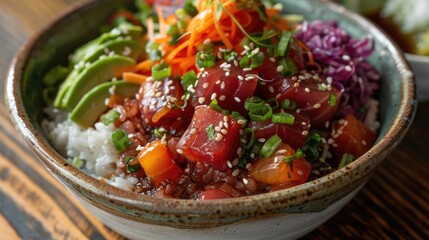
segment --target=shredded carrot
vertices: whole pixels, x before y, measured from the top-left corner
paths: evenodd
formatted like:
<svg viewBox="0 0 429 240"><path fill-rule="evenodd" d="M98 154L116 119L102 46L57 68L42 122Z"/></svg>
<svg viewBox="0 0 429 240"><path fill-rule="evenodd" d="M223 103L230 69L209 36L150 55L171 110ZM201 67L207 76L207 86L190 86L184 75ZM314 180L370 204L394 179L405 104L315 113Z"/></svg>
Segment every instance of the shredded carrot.
<svg viewBox="0 0 429 240"><path fill-rule="evenodd" d="M115 107L115 105L119 104L123 101L123 97L119 95L115 94L112 94L109 99L107 106L111 108Z"/></svg>
<svg viewBox="0 0 429 240"><path fill-rule="evenodd" d="M302 42L298 40L296 40L297 45L306 52L307 55L309 59L309 63L310 65L314 65L315 63L313 55L311 51L308 47L307 45L306 45Z"/></svg>
<svg viewBox="0 0 429 240"><path fill-rule="evenodd" d="M149 59L147 59L141 62L136 65L135 69L138 71L146 72L151 70L151 63Z"/></svg>
<svg viewBox="0 0 429 240"><path fill-rule="evenodd" d="M188 44L187 53L187 57L191 57L193 49L196 36L197 33L195 29L191 31L191 33Z"/></svg>
<svg viewBox="0 0 429 240"><path fill-rule="evenodd" d="M171 111L171 108L166 106L165 106L159 110L154 114L152 118L152 122L157 123L160 119Z"/></svg>
<svg viewBox="0 0 429 240"><path fill-rule="evenodd" d="M124 72L122 76L122 77L124 81L133 83L140 84L144 82L145 82L148 77L149 76L142 75L137 73L129 72Z"/></svg>
<svg viewBox="0 0 429 240"><path fill-rule="evenodd" d="M154 40L154 23L153 18L149 18L146 20L147 24L147 32L149 40L152 41Z"/></svg>

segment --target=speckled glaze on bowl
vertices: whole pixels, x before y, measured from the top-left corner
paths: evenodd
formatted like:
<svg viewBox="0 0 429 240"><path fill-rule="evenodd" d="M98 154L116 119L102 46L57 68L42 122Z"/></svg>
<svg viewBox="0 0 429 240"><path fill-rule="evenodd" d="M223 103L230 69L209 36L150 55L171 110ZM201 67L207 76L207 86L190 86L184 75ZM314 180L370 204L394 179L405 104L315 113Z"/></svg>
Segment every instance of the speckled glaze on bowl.
<svg viewBox="0 0 429 240"><path fill-rule="evenodd" d="M345 29L355 37L372 36L376 43L376 51L370 60L381 72L383 80L380 96L381 102L380 120L381 126L377 143L366 154L340 170L316 180L290 189L258 195L224 200L198 201L158 198L137 194L119 189L102 182L71 166L49 143L41 130L40 121L43 117L41 96L42 76L48 69L56 64L65 62L69 53L78 46L97 35L99 27L119 4L132 5L132 0L100 0L89 2L76 8L60 17L28 42L14 60L11 66L7 82L6 99L11 118L20 134L52 174L68 188L90 211L111 228L128 237L138 239L191 239L198 238L213 239L226 238L275 239L296 238L312 230L332 216L348 202L368 179L379 164L399 142L411 124L416 108L415 90L413 76L401 52L381 31L362 18L338 6L326 1L308 0L284 0L287 12L302 14L308 19L337 19Z"/></svg>

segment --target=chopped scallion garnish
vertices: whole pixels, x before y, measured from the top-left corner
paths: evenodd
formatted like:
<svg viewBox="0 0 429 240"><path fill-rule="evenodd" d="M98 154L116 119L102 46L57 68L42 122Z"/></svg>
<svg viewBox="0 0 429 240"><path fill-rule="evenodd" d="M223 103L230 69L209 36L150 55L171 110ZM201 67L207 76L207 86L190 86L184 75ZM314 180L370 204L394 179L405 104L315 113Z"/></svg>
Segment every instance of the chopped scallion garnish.
<svg viewBox="0 0 429 240"><path fill-rule="evenodd" d="M86 162L78 157L74 157L72 161L72 165L77 168L80 169L82 169L84 167L85 163Z"/></svg>
<svg viewBox="0 0 429 240"><path fill-rule="evenodd" d="M284 99L280 104L281 108L289 110L295 110L297 108L297 104L293 101L288 99Z"/></svg>
<svg viewBox="0 0 429 240"><path fill-rule="evenodd" d="M281 71L284 76L291 76L295 75L298 71L298 69L292 59L288 58L284 58L280 59L279 64L279 66L282 66L282 71Z"/></svg>
<svg viewBox="0 0 429 240"><path fill-rule="evenodd" d="M335 94L331 93L330 93L328 102L330 106L335 106L336 104L337 98Z"/></svg>
<svg viewBox="0 0 429 240"><path fill-rule="evenodd" d="M277 55L282 57L286 55L287 53L288 48L290 40L291 40L292 34L290 31L283 31L280 40L278 44L277 51Z"/></svg>
<svg viewBox="0 0 429 240"><path fill-rule="evenodd" d="M272 114L272 109L270 106L264 105L263 106L259 106L254 108L250 110L249 115L250 119L254 121L259 121L257 122L265 121L271 118L273 113Z"/></svg>
<svg viewBox="0 0 429 240"><path fill-rule="evenodd" d="M265 101L262 99L258 97L254 96L247 98L245 102L245 109L248 111L257 107L259 107L265 105Z"/></svg>
<svg viewBox="0 0 429 240"><path fill-rule="evenodd" d="M181 83L183 87L183 89L188 89L188 87L192 85L192 86L195 85L196 80L198 79L196 73L192 70L191 70L184 75L182 77Z"/></svg>
<svg viewBox="0 0 429 240"><path fill-rule="evenodd" d="M183 8L186 14L192 17L196 16L198 14L198 10L197 9L194 5L192 0L187 0L185 3Z"/></svg>
<svg viewBox="0 0 429 240"><path fill-rule="evenodd" d="M214 54L211 52L208 53L206 52L201 51L197 53L196 58L196 65L200 68L204 68L206 69L211 67L215 65L216 64L216 60Z"/></svg>
<svg viewBox="0 0 429 240"><path fill-rule="evenodd" d="M246 144L242 144L242 146L245 148L243 149L248 149L252 148L253 145L255 140L255 132L253 128L247 128L245 129L244 129L242 134L241 137L242 139L246 140ZM248 137L249 135L250 133L250 138Z"/></svg>
<svg viewBox="0 0 429 240"><path fill-rule="evenodd" d="M115 109L111 109L105 114L101 116L101 120L103 124L107 126L115 122L120 116L120 115Z"/></svg>
<svg viewBox="0 0 429 240"><path fill-rule="evenodd" d="M171 73L171 67L169 64L165 63L158 63L152 67L152 76L154 80L158 80L159 81L164 79L170 77Z"/></svg>
<svg viewBox="0 0 429 240"><path fill-rule="evenodd" d="M128 137L128 135L126 131L122 129L119 129L112 133L112 142L116 150L117 150L120 152L126 149L131 143Z"/></svg>
<svg viewBox="0 0 429 240"><path fill-rule="evenodd" d="M289 113L275 113L277 114L273 114L272 118L272 122L274 123L278 123L292 125L295 123L295 116Z"/></svg>
<svg viewBox="0 0 429 240"><path fill-rule="evenodd" d="M260 151L260 155L265 158L271 157L274 152L275 152L282 142L281 138L276 134L272 136L265 142Z"/></svg>
<svg viewBox="0 0 429 240"><path fill-rule="evenodd" d="M215 139L216 135L216 132L213 124L211 124L206 128L206 132L208 136L208 140L210 140Z"/></svg>
<svg viewBox="0 0 429 240"><path fill-rule="evenodd" d="M130 172L134 173L139 171L141 167L136 157L131 156L127 156L125 159L126 167L127 171Z"/></svg>

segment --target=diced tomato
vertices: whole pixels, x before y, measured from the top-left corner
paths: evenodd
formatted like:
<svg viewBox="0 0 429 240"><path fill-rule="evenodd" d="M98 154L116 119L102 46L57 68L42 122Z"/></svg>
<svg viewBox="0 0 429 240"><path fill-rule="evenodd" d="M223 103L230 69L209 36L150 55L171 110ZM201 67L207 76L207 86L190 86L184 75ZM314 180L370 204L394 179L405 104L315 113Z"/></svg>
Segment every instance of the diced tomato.
<svg viewBox="0 0 429 240"><path fill-rule="evenodd" d="M292 163L287 163L281 160L285 157L293 155L296 151L286 144L282 144L278 149L274 155L268 158L263 158L257 159L253 162L248 174L250 177L259 182L267 184L275 184L273 185L291 183L293 187L295 183L297 185L307 182L310 173L312 168L310 164L305 159L301 158L294 159Z"/></svg>
<svg viewBox="0 0 429 240"><path fill-rule="evenodd" d="M164 181L168 179L177 182L183 174L183 170L174 162L169 151L168 150L166 145L162 144L160 140L157 140L152 142L145 146L143 150L138 154L138 160L141 166L144 170L146 174L150 179L155 186L159 186Z"/></svg>
<svg viewBox="0 0 429 240"><path fill-rule="evenodd" d="M331 136L334 140L334 150L338 160L345 154L350 154L357 158L359 157L369 150L374 143L376 139L376 133L371 130L367 126L357 119L353 115L349 114L339 121L333 126L332 136Z"/></svg>
<svg viewBox="0 0 429 240"><path fill-rule="evenodd" d="M199 198L201 200L209 200L218 199L231 198L231 196L225 192L221 190L217 189L207 189L209 190L204 190L201 194Z"/></svg>
<svg viewBox="0 0 429 240"><path fill-rule="evenodd" d="M232 111L236 111L243 115L246 115L246 111L244 105L246 98L253 96L256 88L258 80L256 77L251 79L246 80L246 76L257 75L257 72L253 70L245 72L240 66L235 66L232 62L230 63L219 61L214 67L207 69L199 76L197 85L195 88L196 92L193 104L195 106L203 104L208 105L214 98L217 99L219 106L224 109ZM224 71L224 69L229 69L229 71Z"/></svg>
<svg viewBox="0 0 429 240"><path fill-rule="evenodd" d="M206 163L219 170L225 170L227 167L227 160L233 161L232 160L237 157L237 149L239 146L239 142L241 125L234 119L212 109L208 106L197 106L191 123L177 144L177 148L181 150L186 159L196 162L199 161ZM222 131L215 131L219 126Z"/></svg>
<svg viewBox="0 0 429 240"><path fill-rule="evenodd" d="M189 120L192 115L193 108L189 104L183 109L176 106L185 104L181 99L184 93L184 91L180 81L173 80L166 78L165 80L159 81L148 79L142 86L137 97L139 101L139 108L143 115L144 122L152 126L163 126L169 129L177 129Z"/></svg>
<svg viewBox="0 0 429 240"><path fill-rule="evenodd" d="M295 121L293 125L278 123L274 123L270 120L262 122L251 121L249 124L249 127L255 129L255 138L258 139L262 138L267 139L276 134L282 139L282 142L289 144L293 148L297 149L303 146L307 137L307 134L310 129L310 120L305 115L289 112L295 116Z"/></svg>

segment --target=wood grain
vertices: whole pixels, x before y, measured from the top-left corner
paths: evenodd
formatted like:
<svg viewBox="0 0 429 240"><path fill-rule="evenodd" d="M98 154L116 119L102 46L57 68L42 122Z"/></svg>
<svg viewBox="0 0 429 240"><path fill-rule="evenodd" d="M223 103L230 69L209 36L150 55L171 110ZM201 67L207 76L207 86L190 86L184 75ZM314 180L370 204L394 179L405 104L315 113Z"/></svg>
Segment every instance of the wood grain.
<svg viewBox="0 0 429 240"><path fill-rule="evenodd" d="M429 103L422 103L419 107L415 121L403 141L383 163L359 194L342 210L330 220L308 235L303 239L429 239L429 149L427 145L429 141L428 127L429 119ZM51 176L17 135L14 126L10 123L4 103L0 103L0 239L124 239L105 226L84 209L74 198L55 178ZM0 0L0 40L2 47L0 54L0 73L2 77L6 75L7 68L14 55L27 39L49 21L68 8L86 0ZM0 98L4 98L3 90L0 90ZM4 85L4 78L1 78L0 84Z"/></svg>

